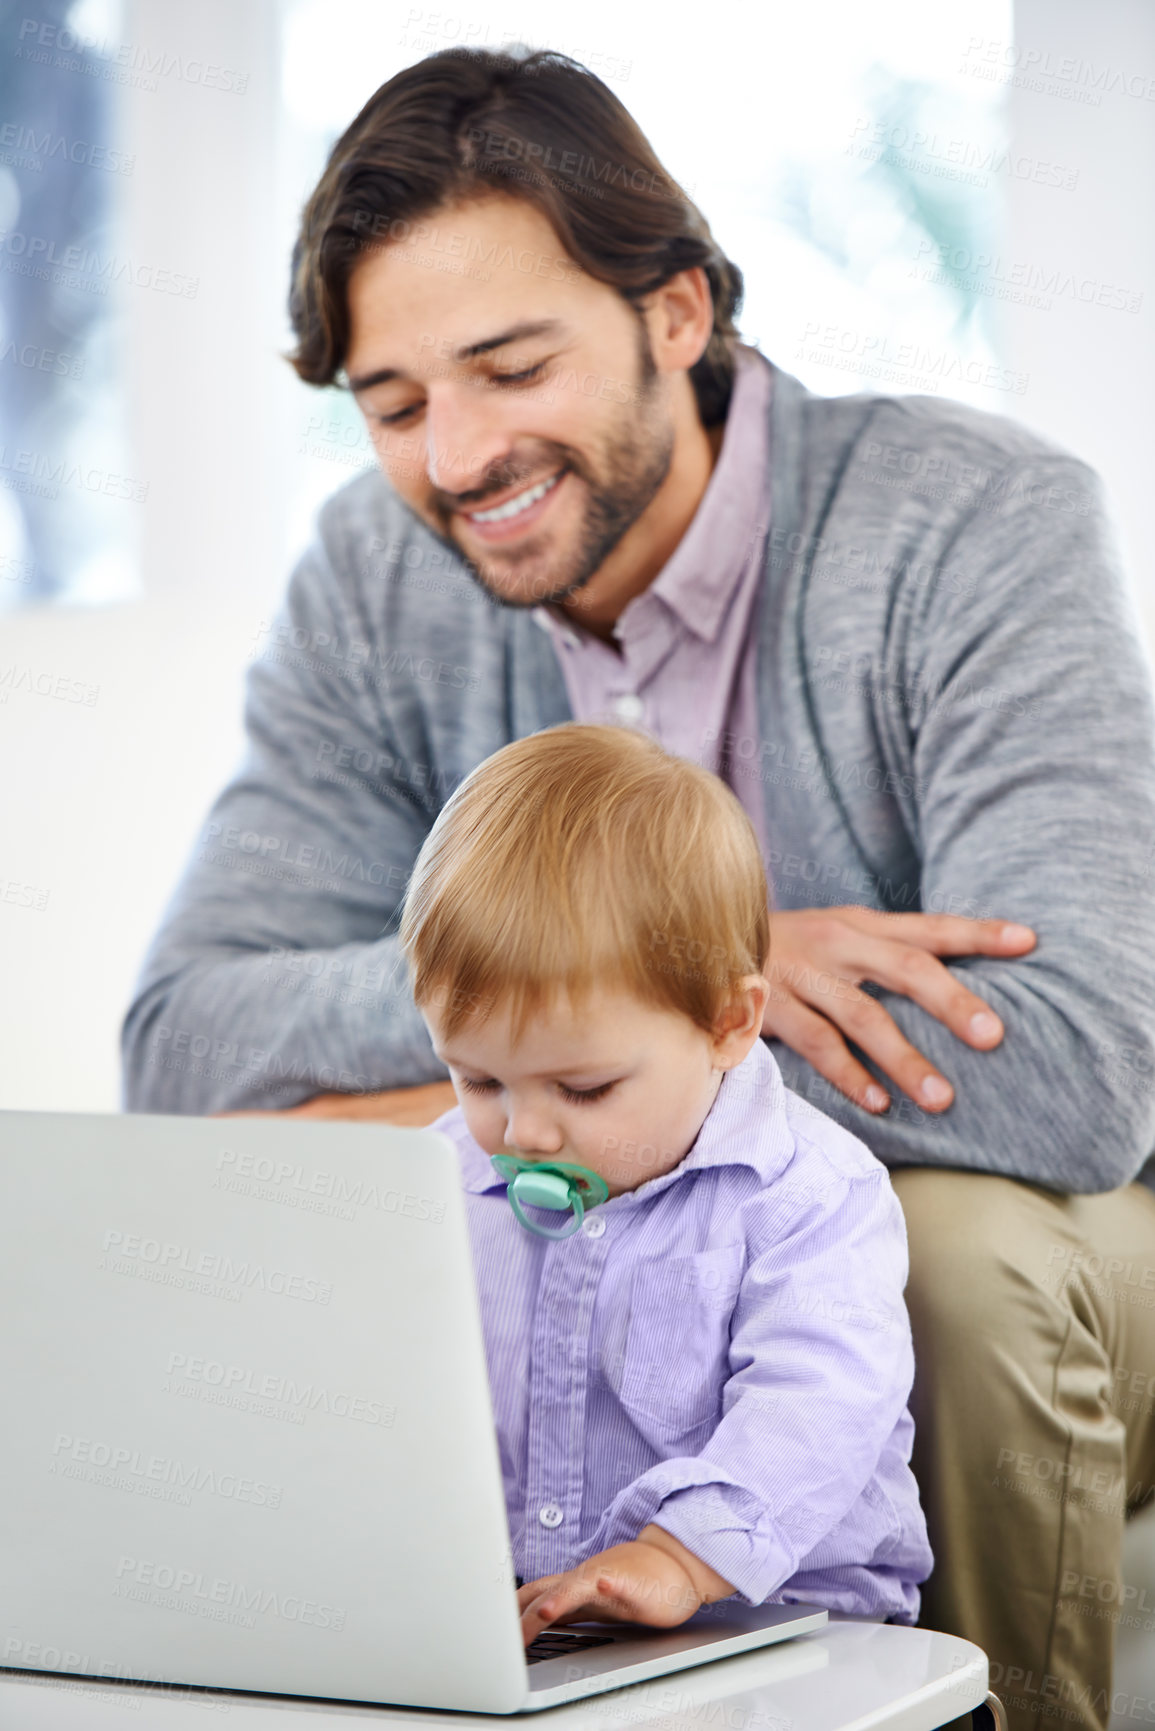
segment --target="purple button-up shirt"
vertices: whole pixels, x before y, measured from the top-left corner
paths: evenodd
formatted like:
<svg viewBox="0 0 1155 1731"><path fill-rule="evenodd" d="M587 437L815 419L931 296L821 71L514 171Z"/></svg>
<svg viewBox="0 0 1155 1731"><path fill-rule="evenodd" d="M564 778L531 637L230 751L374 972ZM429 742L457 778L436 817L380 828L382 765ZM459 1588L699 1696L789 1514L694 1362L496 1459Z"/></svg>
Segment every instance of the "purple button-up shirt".
<svg viewBox="0 0 1155 1731"><path fill-rule="evenodd" d="M553 638L575 720L625 722L643 728L674 754L689 758L718 774L731 787L750 816L765 859L770 845L759 777L734 772L727 746L740 758L750 756L761 733L757 707L755 607L763 571L770 512L769 407L773 373L758 350L737 345L735 379L721 447L699 508L669 560L648 588L628 602L614 626L616 649L551 606L537 606L532 614Z"/></svg>
<svg viewBox="0 0 1155 1731"><path fill-rule="evenodd" d="M859 1140L785 1088L774 1057L759 1039L743 1062L727 1073L692 1147L678 1167L590 1210L580 1232L553 1242L528 1232L515 1220L501 1181L455 1106L432 1125L452 1138L460 1153L515 1567L526 1581L565 1570L657 1522L727 1579L746 1603L806 1601L849 1612L913 1623L933 1560L910 1460L914 1425L906 1405L913 1378L913 1348L903 1293L909 1265L904 1217L885 1168Z"/></svg>

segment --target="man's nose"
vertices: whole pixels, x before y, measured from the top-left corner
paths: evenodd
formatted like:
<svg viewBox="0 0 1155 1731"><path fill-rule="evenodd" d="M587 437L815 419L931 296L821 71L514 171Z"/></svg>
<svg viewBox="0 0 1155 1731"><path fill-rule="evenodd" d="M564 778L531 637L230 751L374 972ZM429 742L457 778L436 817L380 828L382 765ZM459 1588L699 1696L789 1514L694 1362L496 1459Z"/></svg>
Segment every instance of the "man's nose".
<svg viewBox="0 0 1155 1731"><path fill-rule="evenodd" d="M445 493L455 495L475 491L491 468L511 458L511 440L501 423L492 394L477 386L456 386L451 393L430 393L426 403L425 424L427 473L432 484Z"/></svg>

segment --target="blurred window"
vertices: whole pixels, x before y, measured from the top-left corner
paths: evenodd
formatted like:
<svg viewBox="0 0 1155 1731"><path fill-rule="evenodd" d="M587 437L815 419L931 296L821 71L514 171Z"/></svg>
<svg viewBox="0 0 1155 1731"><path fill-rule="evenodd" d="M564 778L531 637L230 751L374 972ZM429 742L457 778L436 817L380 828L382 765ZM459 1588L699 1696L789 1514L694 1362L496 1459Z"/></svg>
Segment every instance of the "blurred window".
<svg viewBox="0 0 1155 1731"><path fill-rule="evenodd" d="M1023 384L999 360L996 304L1012 287L999 272L1005 188L1022 166L1008 147L1005 73L995 51L1013 40L1011 0L889 0L885 8L828 0L815 6L729 9L708 36L663 36L614 0L589 0L578 13L558 5L462 0L451 8L382 6L378 0L282 0L282 195L278 214L286 265L299 213L335 140L382 81L437 49L458 45L501 48L517 42L566 51L604 79L646 131L659 157L694 199L746 279L741 334L809 387L829 396L864 390L940 394L1010 413ZM319 501L374 457L361 420L346 392L299 386L289 540L299 545Z"/></svg>
<svg viewBox="0 0 1155 1731"><path fill-rule="evenodd" d="M36 0L36 4L0 5L0 612L43 603L103 604L138 594L137 530L148 487L128 457L124 397L126 304L141 262L128 257L123 242L124 188L136 165L118 142L121 14L116 0Z"/></svg>

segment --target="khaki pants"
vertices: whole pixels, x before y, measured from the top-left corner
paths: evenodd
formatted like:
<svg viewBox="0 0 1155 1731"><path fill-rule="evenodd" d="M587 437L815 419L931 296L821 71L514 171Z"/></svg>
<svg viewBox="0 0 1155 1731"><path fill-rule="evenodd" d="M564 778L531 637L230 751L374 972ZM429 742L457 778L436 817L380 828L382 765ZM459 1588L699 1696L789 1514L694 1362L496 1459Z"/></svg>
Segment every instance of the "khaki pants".
<svg viewBox="0 0 1155 1731"><path fill-rule="evenodd" d="M918 1167L891 1172L907 1221L911 1271L907 1292L917 1367L910 1405L916 1428L913 1458L936 1564L922 1590L921 1626L965 1637L984 1649L990 1661L991 1687L1006 1705L1011 1731L1037 1731L1045 1724L1105 1731L1110 1717L1115 1631L1122 1615L1121 1548L1125 1517L1155 1494L1155 1193L1138 1183L1099 1196L1059 1195L1035 1185L984 1174Z"/></svg>

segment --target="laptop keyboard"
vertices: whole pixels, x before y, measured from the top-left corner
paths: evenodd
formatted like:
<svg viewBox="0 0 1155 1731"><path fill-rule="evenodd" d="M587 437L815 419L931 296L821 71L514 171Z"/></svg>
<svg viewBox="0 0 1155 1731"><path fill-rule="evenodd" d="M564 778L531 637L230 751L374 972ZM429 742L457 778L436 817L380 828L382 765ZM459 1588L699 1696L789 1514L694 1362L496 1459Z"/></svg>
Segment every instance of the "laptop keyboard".
<svg viewBox="0 0 1155 1731"><path fill-rule="evenodd" d="M583 1650L608 1644L614 1640L613 1636L606 1635L598 1636L576 1633L560 1630L547 1630L538 1635L525 1650L526 1664L532 1664L546 1660L578 1653Z"/></svg>

